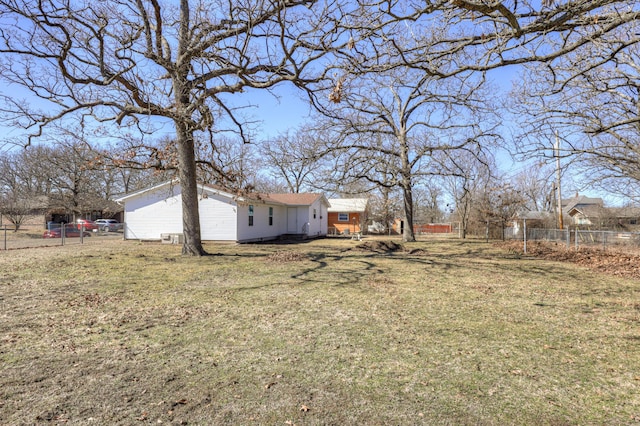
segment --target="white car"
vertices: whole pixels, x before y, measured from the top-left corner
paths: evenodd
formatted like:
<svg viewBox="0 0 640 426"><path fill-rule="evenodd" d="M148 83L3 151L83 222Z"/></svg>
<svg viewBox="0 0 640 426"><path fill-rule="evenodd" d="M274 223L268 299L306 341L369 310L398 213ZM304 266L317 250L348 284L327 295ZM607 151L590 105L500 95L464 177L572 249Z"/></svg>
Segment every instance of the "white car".
<svg viewBox="0 0 640 426"><path fill-rule="evenodd" d="M101 231L106 232L114 232L123 229L123 224L114 219L96 219L95 223Z"/></svg>

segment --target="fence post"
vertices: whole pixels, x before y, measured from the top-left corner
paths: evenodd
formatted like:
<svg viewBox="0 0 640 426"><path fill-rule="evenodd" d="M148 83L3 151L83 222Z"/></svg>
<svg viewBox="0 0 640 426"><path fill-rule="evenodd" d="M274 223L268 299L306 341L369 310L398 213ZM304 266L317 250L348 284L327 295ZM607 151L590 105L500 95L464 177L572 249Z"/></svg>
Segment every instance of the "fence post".
<svg viewBox="0 0 640 426"><path fill-rule="evenodd" d="M566 240L567 250L569 250L571 246L570 243L570 238L571 238L570 234L570 230L568 226L565 228L566 236Z"/></svg>
<svg viewBox="0 0 640 426"><path fill-rule="evenodd" d="M485 233L486 241L487 243L489 240L489 220L487 220L486 223L486 229Z"/></svg>
<svg viewBox="0 0 640 426"><path fill-rule="evenodd" d="M4 229L4 249L6 252L7 248L7 228L5 224Z"/></svg>
<svg viewBox="0 0 640 426"><path fill-rule="evenodd" d="M578 228L576 225L575 234L575 249L577 250L579 246L578 239L579 235L578 232Z"/></svg>
<svg viewBox="0 0 640 426"><path fill-rule="evenodd" d="M527 234L526 219L523 219L523 234L524 244L524 248L523 250L524 254L527 254Z"/></svg>
<svg viewBox="0 0 640 426"><path fill-rule="evenodd" d="M603 250L606 250L606 233L603 229L602 234L603 246Z"/></svg>

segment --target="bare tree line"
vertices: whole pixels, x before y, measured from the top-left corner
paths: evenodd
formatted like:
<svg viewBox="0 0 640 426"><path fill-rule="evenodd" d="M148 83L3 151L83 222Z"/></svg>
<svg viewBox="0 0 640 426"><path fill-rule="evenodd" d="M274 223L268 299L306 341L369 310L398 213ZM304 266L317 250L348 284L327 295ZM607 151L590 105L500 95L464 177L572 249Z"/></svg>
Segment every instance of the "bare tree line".
<svg viewBox="0 0 640 426"><path fill-rule="evenodd" d="M225 162L226 151L219 132L231 130L242 143L255 142L249 122L230 98L247 89L267 89L279 84L292 84L304 91L323 119L317 124L330 137L307 144L319 160L334 162L332 181L357 186L360 180L379 188L400 188L403 214L409 224L414 220L413 191L416 184L434 175L463 180L468 173L447 161L471 153L481 160L494 144L503 142L485 73L509 65L531 65L533 81L543 82L541 68L552 75L550 86L524 83L524 92L535 87L539 100L577 93L587 82L602 81L608 69L619 63L632 89L637 75L626 55L632 55L638 38L633 29L640 13L629 1L607 0L477 2L473 0L422 2L392 1L265 1L209 2L182 0L176 3L151 0L87 3L50 0L34 3L24 0L0 1L0 69L3 79L50 103L51 109L42 110L19 98L5 95L0 108L4 120L27 131L16 143L28 145L38 138L51 138L52 129L66 127L69 122L100 139L117 140L125 158L111 158L111 165L174 168L183 188L184 254L205 255L200 239L197 193L198 166L209 171L211 180L233 182L240 187L252 186L241 179L248 174L246 163ZM634 123L632 118L598 123L587 117L574 125L597 142L634 138L621 131ZM300 188L300 180L315 175L304 155L294 160L301 167L282 171L290 189ZM591 158L616 158L616 151L573 147L571 153L591 154ZM153 133L165 125L173 130L164 147L153 146ZM586 86L609 96L616 85ZM275 144L264 152L277 158L279 148ZM414 239L410 225L404 240ZM529 108L520 114L538 114ZM562 115L551 109L551 117Z"/></svg>

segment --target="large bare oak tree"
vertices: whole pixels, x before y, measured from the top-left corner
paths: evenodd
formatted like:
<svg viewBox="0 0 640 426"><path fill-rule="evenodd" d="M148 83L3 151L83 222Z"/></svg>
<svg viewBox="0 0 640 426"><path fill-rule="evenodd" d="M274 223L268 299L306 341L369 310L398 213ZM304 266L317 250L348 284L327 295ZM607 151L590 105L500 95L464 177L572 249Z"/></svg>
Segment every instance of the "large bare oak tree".
<svg viewBox="0 0 640 426"><path fill-rule="evenodd" d="M102 2L59 0L1 0L0 5L0 73L6 82L28 89L32 100L35 96L46 103L35 104L6 93L1 106L5 119L27 130L29 140L43 135L51 124L68 120L88 127L103 123L113 123L140 133L152 133L158 126L170 124L173 128L178 159L178 174L182 191L184 243L183 254L205 255L200 236L194 141L199 133L212 131L223 116L236 125L238 134L248 142L240 117L236 117L227 95L241 92L247 88L268 88L284 81L301 86L322 74L322 66L315 70L310 66L336 46L349 40L336 28L341 19L338 1L293 0L277 1L264 0L204 1L125 0Z"/></svg>
<svg viewBox="0 0 640 426"><path fill-rule="evenodd" d="M471 144L480 142L480 135L486 135L490 127L482 128L472 123L483 122L478 113L486 100L480 90L485 72L502 67L531 63L549 63L591 45L622 28L631 28L640 15L637 8L625 1L599 0L549 1L499 1L455 0L438 2L383 1L354 20L351 25L366 35L341 52L340 61L336 62L332 86L311 94L311 99L324 113L341 122L359 141L350 145L360 153L350 155L348 171L365 178L375 176L376 164L387 161L397 165L397 184L404 193L405 241L413 241L412 228L413 206L411 189L415 175L424 172L424 160L435 151L452 151L463 148L465 137ZM406 81L395 83L381 82L382 76L407 76ZM418 136L410 134L419 124L428 129ZM615 49L606 51L609 58L615 57ZM385 99L382 94L390 89L393 94ZM443 130L456 128L458 130L447 135ZM363 165L359 173L356 165ZM421 146L414 145L421 139Z"/></svg>
<svg viewBox="0 0 640 426"><path fill-rule="evenodd" d="M523 82L514 89L514 110L521 119L522 124L519 148L526 157L545 157L550 160L555 154L564 157L563 168L581 172L587 185L604 189L608 192L620 194L628 199L640 200L640 191L635 190L640 182L640 43L639 29L627 28L607 35L594 44L586 46L549 64L528 67L523 74ZM560 142L554 153L555 140Z"/></svg>
<svg viewBox="0 0 640 426"><path fill-rule="evenodd" d="M340 181L366 180L379 186L386 186L401 190L403 202L402 216L404 221L403 241L415 241L414 226L414 186L418 180L439 173L438 165L430 160L435 152L461 150L478 144L489 145L495 137L494 130L496 119L491 117L493 109L489 93L482 88L483 78L473 78L473 73L461 74L441 79L419 69L397 68L363 76L346 77L342 83L345 89L343 99L338 103L329 103L323 109L324 113L334 119L342 130L343 137L341 145L334 148L343 150Z"/></svg>

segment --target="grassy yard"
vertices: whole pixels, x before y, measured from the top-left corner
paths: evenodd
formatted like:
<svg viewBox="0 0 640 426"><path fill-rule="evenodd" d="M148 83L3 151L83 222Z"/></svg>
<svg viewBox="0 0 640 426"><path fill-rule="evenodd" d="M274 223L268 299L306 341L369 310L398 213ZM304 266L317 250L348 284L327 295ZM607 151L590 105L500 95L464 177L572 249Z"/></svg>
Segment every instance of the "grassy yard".
<svg viewBox="0 0 640 426"><path fill-rule="evenodd" d="M388 252L356 249L357 241L326 239L295 245L207 245L213 256L198 259L182 257L178 246L111 241L96 245L0 251L0 424L113 424L408 425L421 424L490 425L639 424L640 412L640 281L602 275L574 265L521 257L480 241L428 240L406 245L404 251Z"/></svg>

